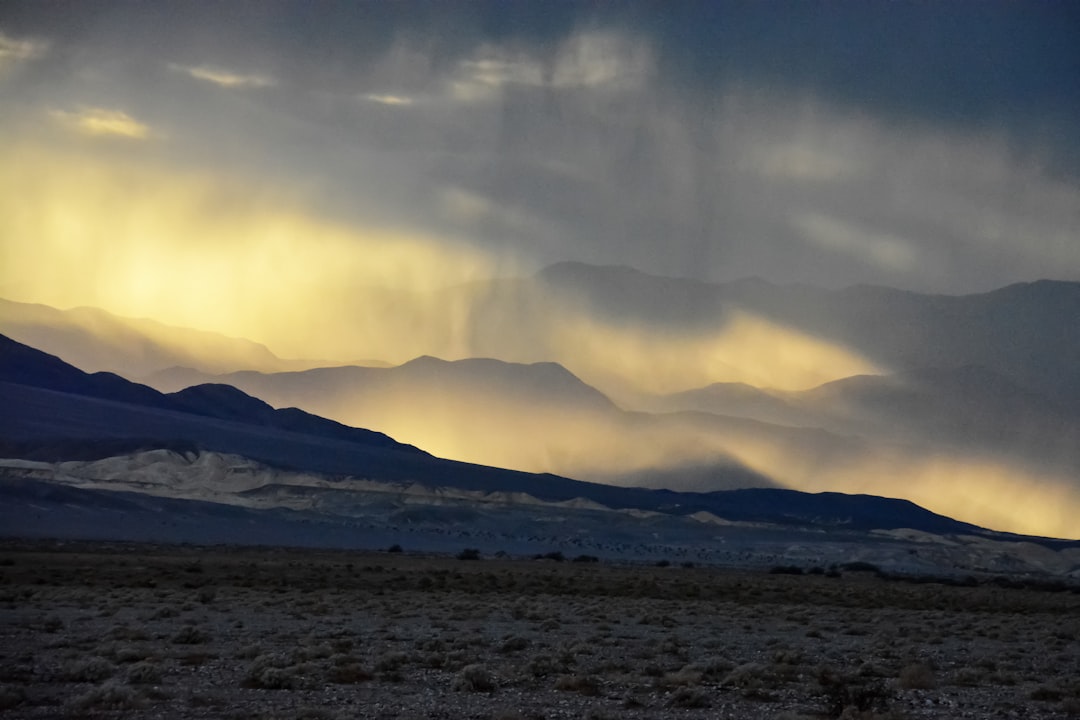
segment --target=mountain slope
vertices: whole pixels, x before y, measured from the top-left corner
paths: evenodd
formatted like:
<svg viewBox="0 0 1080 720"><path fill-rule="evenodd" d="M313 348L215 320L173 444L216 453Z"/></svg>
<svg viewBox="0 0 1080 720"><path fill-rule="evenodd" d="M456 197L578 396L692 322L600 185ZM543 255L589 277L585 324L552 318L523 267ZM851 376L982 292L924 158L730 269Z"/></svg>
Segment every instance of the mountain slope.
<svg viewBox="0 0 1080 720"><path fill-rule="evenodd" d="M374 428L445 457L532 472L548 472L602 483L700 491L779 485L811 493L828 490L902 497L939 512L976 523L1027 532L1070 533L1074 508L1080 508L1080 488L1075 479L1080 460L1068 429L1038 405L1037 396L990 372L940 371L893 378L854 378L806 395L720 386L726 407L710 407L711 412L681 410L659 414L623 411L557 366L510 364L492 360L448 362L424 357L395 369L337 368L282 374L239 373L215 377L170 373L167 381L229 383L274 405L297 405L347 424ZM828 389L880 385L859 402L828 394ZM983 394L995 392L999 400L979 402ZM1022 397L1027 411L1020 413L1016 401ZM972 421L970 413L987 414Z"/></svg>
<svg viewBox="0 0 1080 720"><path fill-rule="evenodd" d="M888 373L978 365L1000 373L1022 386L1080 408L1080 314L1080 283L1048 280L1017 284L989 292L962 296L928 295L882 287L856 286L834 291L799 285L779 285L756 279L719 283L655 276L628 268L562 263L546 268L533 277L520 279L516 287L503 280L502 297L533 294L549 299L533 302L560 307L568 305L600 321L623 327L652 327L662 329L661 337L686 335L706 337L722 331L734 313L743 312L853 351L879 364ZM553 354L552 358L576 370L572 357ZM504 315L516 312L514 303L505 303ZM485 348L490 355L504 357L492 347Z"/></svg>
<svg viewBox="0 0 1080 720"><path fill-rule="evenodd" d="M1034 461L1052 460L1060 465L1080 468L1080 449L1074 439L1080 436L1080 412L1059 405L1049 398L1021 387L1005 375L981 366L963 366L958 368L926 369L887 376L865 376L842 379L804 392L785 394L790 403L820 418L822 426L845 427L864 434L967 447L982 453L991 453L1029 458Z"/></svg>
<svg viewBox="0 0 1080 720"><path fill-rule="evenodd" d="M212 399L215 409L226 405L234 419L223 419L147 404L106 399L90 377L52 357L4 338L0 348L0 418L0 438L6 449L53 443L59 438L90 445L96 440L115 444L118 439L153 438L162 443L193 442L201 449L256 459L274 466L302 471L373 479L406 487L418 483L428 487L513 496L524 493L545 502L563 502L583 499L605 507L688 516L702 511L734 520L856 529L913 527L931 532L969 532L977 529L903 502L879 498L827 495L814 498L794 491L689 493L591 484L551 475L535 475L438 459L397 445L391 448L293 432L252 422L238 422L234 417L274 416L258 401L221 388L201 388L179 398L191 402ZM82 394L66 379L66 392L44 387L58 378L82 378L97 396ZM33 372L34 358L47 372ZM133 393L120 391L115 396L132 399Z"/></svg>
<svg viewBox="0 0 1080 720"><path fill-rule="evenodd" d="M109 371L136 378L172 366L187 366L214 373L248 369L279 371L329 365L328 361L285 360L275 356L266 346L245 339L230 337L217 333L173 326L147 319L121 317L100 309L84 307L62 310L43 305L0 299L0 333L18 341L65 358L73 365L89 372Z"/></svg>
<svg viewBox="0 0 1080 720"><path fill-rule="evenodd" d="M280 374L239 373L211 377L187 371L172 371L146 379L164 390L192 381L231 384L276 406L296 405L347 424L376 428L445 457L533 472L550 472L620 484L627 480L650 485L651 472L686 463L708 464L709 474L694 479L670 477L667 488L706 490L774 484L763 472L750 470L728 450L742 438L755 436L820 453L847 453L850 444L815 431L794 430L731 417L661 416L623 412L602 394L554 363L516 364L483 358L449 362L424 356L394 368L332 368Z"/></svg>
<svg viewBox="0 0 1080 720"><path fill-rule="evenodd" d="M173 395L165 395L149 387L131 382L111 373L86 373L51 355L46 354L0 335L0 380L27 388L36 388L117 403L184 414L193 414L252 425L296 432L411 453L422 452L413 447L398 443L381 433L348 427L294 408L275 410L265 403L228 386L194 387Z"/></svg>

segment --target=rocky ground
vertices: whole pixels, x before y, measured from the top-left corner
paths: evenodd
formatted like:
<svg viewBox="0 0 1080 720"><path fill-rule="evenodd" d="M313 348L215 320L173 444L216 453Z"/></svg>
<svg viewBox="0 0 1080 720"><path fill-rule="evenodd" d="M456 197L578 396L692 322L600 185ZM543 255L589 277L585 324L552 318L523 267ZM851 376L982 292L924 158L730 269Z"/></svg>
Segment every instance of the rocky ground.
<svg viewBox="0 0 1080 720"><path fill-rule="evenodd" d="M0 713L6 718L87 717L118 718L670 718L1063 718L1080 716L1080 594L1066 589L902 582L859 571L830 576L737 572L702 567L612 566L596 562L418 556L407 553L372 553L11 541L0 545Z"/></svg>

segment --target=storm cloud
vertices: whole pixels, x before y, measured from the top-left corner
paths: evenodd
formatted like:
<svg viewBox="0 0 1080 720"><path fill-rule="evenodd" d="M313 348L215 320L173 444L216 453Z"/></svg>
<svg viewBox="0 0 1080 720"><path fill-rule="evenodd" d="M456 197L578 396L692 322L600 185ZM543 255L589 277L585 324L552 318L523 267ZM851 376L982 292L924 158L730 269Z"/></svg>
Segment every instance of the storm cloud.
<svg viewBox="0 0 1080 720"><path fill-rule="evenodd" d="M1079 89L1078 12L1066 4L768 3L339 3L6 3L1 15L5 135L51 142L37 119L125 118L162 141L141 148L146 163L234 178L255 193L294 193L316 214L348 225L402 228L472 246L514 267L538 267L561 259L627 265L655 273L721 280L747 276L834 286L865 282L940 292L969 292L1040 277L1080 279Z"/></svg>

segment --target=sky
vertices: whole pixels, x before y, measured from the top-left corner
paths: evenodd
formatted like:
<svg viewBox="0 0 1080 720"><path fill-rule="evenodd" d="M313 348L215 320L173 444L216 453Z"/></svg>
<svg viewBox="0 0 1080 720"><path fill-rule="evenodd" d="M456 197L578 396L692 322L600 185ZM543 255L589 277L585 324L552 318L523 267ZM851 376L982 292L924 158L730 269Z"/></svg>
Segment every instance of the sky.
<svg viewBox="0 0 1080 720"><path fill-rule="evenodd" d="M236 309L238 327L278 292L297 298L321 292L348 303L358 286L427 289L482 277L528 272L564 260L627 265L656 274L722 281L752 276L835 288L863 282L945 294L976 292L1043 277L1080 281L1080 8L1066 2L677 2L15 2L0 6L0 212L0 296L63 306L96 305L126 314L161 315L189 324L225 306Z"/></svg>

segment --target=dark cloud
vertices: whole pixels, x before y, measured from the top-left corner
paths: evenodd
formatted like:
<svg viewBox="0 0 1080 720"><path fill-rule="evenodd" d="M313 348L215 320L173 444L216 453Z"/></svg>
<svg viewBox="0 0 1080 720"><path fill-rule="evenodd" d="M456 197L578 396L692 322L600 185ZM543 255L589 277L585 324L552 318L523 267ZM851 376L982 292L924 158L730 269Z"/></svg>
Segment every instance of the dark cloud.
<svg viewBox="0 0 1080 720"><path fill-rule="evenodd" d="M553 49L577 31L607 29L646 38L655 50L666 81L706 95L730 82L766 82L787 88L807 90L893 114L971 122L1008 122L1030 129L1027 119L1037 115L1075 133L1075 123L1065 123L1080 108L1080 9L1068 2L1021 3L1000 1L937 4L881 1L733 3L706 0L569 3L492 0L463 3L409 0L359 3L288 0L217 3L72 0L68 2L7 2L0 21L14 31L46 34L68 43L109 45L113 52L216 54L219 60L261 59L309 80L317 69L323 77L352 73L384 55L396 42L409 41L423 47L436 71L450 69L485 43L520 48L552 63Z"/></svg>

